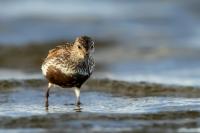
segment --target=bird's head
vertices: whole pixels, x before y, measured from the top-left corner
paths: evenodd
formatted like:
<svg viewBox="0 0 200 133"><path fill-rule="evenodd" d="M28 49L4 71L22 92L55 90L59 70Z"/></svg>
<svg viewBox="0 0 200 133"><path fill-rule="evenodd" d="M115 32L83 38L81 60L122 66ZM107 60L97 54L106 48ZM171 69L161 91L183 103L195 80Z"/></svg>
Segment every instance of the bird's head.
<svg viewBox="0 0 200 133"><path fill-rule="evenodd" d="M80 36L82 37L77 37L74 43L73 48L74 52L75 52L77 57L81 59L87 58L91 56L93 56L94 50L95 50L94 47L94 42L90 37L86 36Z"/></svg>

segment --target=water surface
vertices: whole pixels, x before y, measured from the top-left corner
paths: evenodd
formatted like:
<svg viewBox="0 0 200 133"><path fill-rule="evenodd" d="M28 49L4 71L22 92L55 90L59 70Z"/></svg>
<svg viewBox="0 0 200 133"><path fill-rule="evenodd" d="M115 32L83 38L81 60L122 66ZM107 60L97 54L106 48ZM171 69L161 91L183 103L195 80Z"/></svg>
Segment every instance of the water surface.
<svg viewBox="0 0 200 133"><path fill-rule="evenodd" d="M140 114L146 113L146 114L162 112L167 111L200 111L200 98L194 98L174 97L170 97L166 96L166 97L161 96L153 97L148 96L144 97L124 96L119 94L117 95L109 93L92 91L83 91L81 94L81 102L83 103L80 107L82 112L99 113L109 113ZM43 88L19 88L12 90L2 91L0 95L1 98L0 103L0 116L12 116L17 117L37 115L45 115L48 113L59 113L76 112L75 108L78 108L74 105L75 99L74 95L73 90L69 91L61 89L52 90L49 103L50 104L49 108L47 112L44 106L44 92Z"/></svg>

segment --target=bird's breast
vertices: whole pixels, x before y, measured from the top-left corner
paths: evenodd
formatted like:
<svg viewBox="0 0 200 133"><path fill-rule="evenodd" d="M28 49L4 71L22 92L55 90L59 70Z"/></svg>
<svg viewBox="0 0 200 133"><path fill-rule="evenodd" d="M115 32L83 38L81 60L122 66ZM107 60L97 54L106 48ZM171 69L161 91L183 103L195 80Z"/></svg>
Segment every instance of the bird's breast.
<svg viewBox="0 0 200 133"><path fill-rule="evenodd" d="M62 72L62 71L54 67L49 67L47 71L46 78L52 83L58 85L62 87L79 87L88 79L90 75L85 75L78 73L67 73L67 74Z"/></svg>

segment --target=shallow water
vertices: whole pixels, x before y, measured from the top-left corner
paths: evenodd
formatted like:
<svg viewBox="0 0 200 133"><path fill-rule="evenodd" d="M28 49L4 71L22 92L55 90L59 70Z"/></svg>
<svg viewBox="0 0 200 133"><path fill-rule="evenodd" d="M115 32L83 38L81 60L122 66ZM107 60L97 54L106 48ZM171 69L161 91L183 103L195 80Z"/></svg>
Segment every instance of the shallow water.
<svg viewBox="0 0 200 133"><path fill-rule="evenodd" d="M144 97L134 97L121 95L119 94L117 95L109 93L92 91L83 91L81 94L81 100L83 104L80 107L80 111L84 112L93 113L116 113L135 114L146 113L146 114L162 112L167 111L200 111L200 98L191 98L163 96L152 97L148 96ZM70 91L59 89L52 90L50 97L48 112L47 111L44 106L44 91L40 88L19 88L11 90L1 92L0 97L1 97L0 104L0 116L10 116L17 117L37 115L46 115L47 113L63 113L76 112L77 107L73 104L75 101L75 97L72 90Z"/></svg>
<svg viewBox="0 0 200 133"><path fill-rule="evenodd" d="M49 107L48 109L44 107L44 90L46 83L45 81L40 79L36 80L22 80L17 79L13 80L5 80L0 81L0 132L6 132L10 133L15 132L76 132L131 132L135 131L144 133L145 132L182 132L191 130L196 131L200 126L199 122L200 114L200 88L173 86L167 86L159 84L141 83L133 83L118 81L93 79L89 81L83 86L81 94L81 101L82 103L80 107L74 106L75 97L72 89L64 89L57 87L51 90L49 101Z"/></svg>

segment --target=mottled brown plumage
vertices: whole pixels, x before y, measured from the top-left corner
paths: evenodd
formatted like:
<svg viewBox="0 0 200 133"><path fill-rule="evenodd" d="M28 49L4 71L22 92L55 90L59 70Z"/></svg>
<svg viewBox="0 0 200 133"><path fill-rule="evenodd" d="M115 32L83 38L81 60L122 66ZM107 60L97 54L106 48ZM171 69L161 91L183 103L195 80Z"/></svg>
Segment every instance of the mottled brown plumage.
<svg viewBox="0 0 200 133"><path fill-rule="evenodd" d="M57 46L57 47L49 51L48 55L47 56L42 65L42 71L45 76L49 82L49 84L48 88L46 92L46 106L48 106L48 101L49 91L50 87L54 84L65 88L72 87L76 87L75 89L75 93L77 97L76 105L80 104L80 88L83 83L89 78L93 71L94 67L94 61L93 57L94 49L94 43L90 37L84 36L83 36L76 38L76 39L74 43L67 43L64 45Z"/></svg>
<svg viewBox="0 0 200 133"><path fill-rule="evenodd" d="M64 88L71 87L76 87L80 88L83 83L88 79L90 75L83 75L76 73L67 75L62 73L60 70L51 66L48 69L46 77L50 83L52 83L60 86Z"/></svg>

